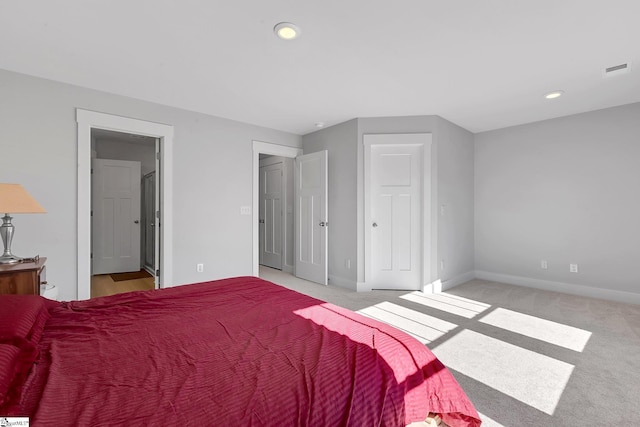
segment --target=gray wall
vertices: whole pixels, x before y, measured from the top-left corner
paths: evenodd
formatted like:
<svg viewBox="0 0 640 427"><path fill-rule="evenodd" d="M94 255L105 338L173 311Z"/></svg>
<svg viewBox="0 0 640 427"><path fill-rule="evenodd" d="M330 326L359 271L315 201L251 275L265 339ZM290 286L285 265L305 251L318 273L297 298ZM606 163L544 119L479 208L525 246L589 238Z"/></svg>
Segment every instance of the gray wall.
<svg viewBox="0 0 640 427"><path fill-rule="evenodd" d="M473 183L473 134L438 116L409 116L405 117L365 118L358 119L358 162L359 192L358 207L359 229L358 250L360 257L358 265L358 281L364 279L364 187L363 178L364 158L363 135L379 133L432 133L432 163L434 203L432 207L432 225L436 231L433 259L431 265L432 280L440 279L445 289L474 278ZM440 261L444 261L445 268L440 270ZM444 204L444 214L439 210Z"/></svg>
<svg viewBox="0 0 640 427"><path fill-rule="evenodd" d="M327 149L329 153L329 273L333 283L353 287L364 281L364 185L363 178L364 158L363 135L370 133L433 133L433 154L434 185L432 189L436 203L431 207L435 232L433 246L435 250L432 265L432 280L440 279L448 283L449 287L473 278L474 274L473 237L473 134L437 116L416 116L410 117L376 118L360 118L303 136L303 148L305 153ZM445 269L439 272L439 260L445 260ZM345 263L347 259L351 259L351 269L347 269ZM439 215L441 204L445 207L445 215Z"/></svg>
<svg viewBox="0 0 640 427"><path fill-rule="evenodd" d="M475 141L475 259L479 277L504 280L513 283L621 300L631 297L640 302L640 275L637 270L640 259L640 103L476 134ZM578 263L578 273L569 273L569 263ZM541 259L548 262L548 270L540 269Z"/></svg>
<svg viewBox="0 0 640 427"><path fill-rule="evenodd" d="M356 279L357 241L356 229L357 173L357 120L353 120L334 126L303 136L303 152L307 154L328 149L328 225L328 268L330 283L355 288ZM351 260L351 268L347 268L346 263L347 259Z"/></svg>
<svg viewBox="0 0 640 427"><path fill-rule="evenodd" d="M438 212L439 218L438 225L438 259L444 262L444 268L440 273L439 277L443 282L447 282L445 287L451 287L471 279L474 275L475 266L474 251L474 143L473 134L458 126L437 116L436 121L437 130L438 174Z"/></svg>
<svg viewBox="0 0 640 427"><path fill-rule="evenodd" d="M132 143L114 140L102 139L96 139L95 144L96 158L116 160L139 161L141 164L141 175L143 176L151 172L155 171L155 142L143 144L139 143Z"/></svg>
<svg viewBox="0 0 640 427"><path fill-rule="evenodd" d="M241 205L252 206L252 139L297 147L302 146L300 136L128 98L0 70L0 182L20 182L49 213L36 215L16 215L13 222L16 227L13 250L18 256L31 256L37 253L47 257L47 280L59 287L61 300L76 298L77 224L77 143L76 108L91 110L167 124L174 126L173 239L173 283L186 283L252 273L252 233L251 216L240 216L239 209ZM196 273L195 263L205 263L204 273Z"/></svg>

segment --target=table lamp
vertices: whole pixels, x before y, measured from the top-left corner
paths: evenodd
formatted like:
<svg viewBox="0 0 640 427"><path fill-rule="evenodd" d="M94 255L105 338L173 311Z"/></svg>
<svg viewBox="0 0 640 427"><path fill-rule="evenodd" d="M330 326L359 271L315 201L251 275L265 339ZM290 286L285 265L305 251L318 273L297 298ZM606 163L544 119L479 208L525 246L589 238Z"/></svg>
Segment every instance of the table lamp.
<svg viewBox="0 0 640 427"><path fill-rule="evenodd" d="M46 212L38 202L19 184L0 183L0 213L6 213L2 218L3 222L0 228L0 233L4 246L4 251L0 259L0 264L9 264L21 262L22 258L15 256L11 253L11 244L14 232L14 227L11 222L12 218L9 214L14 213L44 213Z"/></svg>

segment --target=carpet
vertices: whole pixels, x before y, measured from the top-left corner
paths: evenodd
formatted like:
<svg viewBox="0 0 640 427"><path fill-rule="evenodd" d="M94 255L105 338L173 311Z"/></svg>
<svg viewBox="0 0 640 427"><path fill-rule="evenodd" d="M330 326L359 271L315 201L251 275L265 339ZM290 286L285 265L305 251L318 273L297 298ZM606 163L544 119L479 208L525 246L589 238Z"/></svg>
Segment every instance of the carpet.
<svg viewBox="0 0 640 427"><path fill-rule="evenodd" d="M116 282L121 281L140 279L151 277L153 276L145 270L140 270L140 271L120 273L116 273L110 274L111 279Z"/></svg>
<svg viewBox="0 0 640 427"><path fill-rule="evenodd" d="M425 340L427 345L452 372L484 420L481 427L582 426L596 424L619 427L640 426L640 305L602 300L476 279L437 294L401 291L381 291L355 292L333 285L323 286L300 279L280 271L260 266L260 277L297 291L352 310L376 314L382 320L411 332Z"/></svg>

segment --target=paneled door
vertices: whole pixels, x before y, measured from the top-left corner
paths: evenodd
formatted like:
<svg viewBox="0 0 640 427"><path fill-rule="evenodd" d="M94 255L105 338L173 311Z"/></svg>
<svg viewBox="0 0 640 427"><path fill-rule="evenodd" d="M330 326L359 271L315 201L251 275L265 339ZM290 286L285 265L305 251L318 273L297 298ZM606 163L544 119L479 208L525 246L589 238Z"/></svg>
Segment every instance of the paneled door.
<svg viewBox="0 0 640 427"><path fill-rule="evenodd" d="M140 162L102 159L92 159L93 172L92 177L92 251L93 269L92 274L107 274L119 272L140 271L140 237L141 181Z"/></svg>
<svg viewBox="0 0 640 427"><path fill-rule="evenodd" d="M386 134L382 135L365 135L365 279L368 288L376 289L421 290L424 260L423 251L423 216L424 202L423 191L424 181L423 177L424 143L420 134Z"/></svg>
<svg viewBox="0 0 640 427"><path fill-rule="evenodd" d="M328 234L328 176L327 172L328 156L328 151L321 151L299 156L295 159L294 183L296 204L295 209L295 275L300 278L326 285L328 284L327 244Z"/></svg>
<svg viewBox="0 0 640 427"><path fill-rule="evenodd" d="M265 161L261 161L259 183L260 192L259 197L260 212L259 217L259 224L260 264L277 269L282 269L283 242L282 240L283 232L282 228L283 218L283 162L279 161L270 164L266 159Z"/></svg>

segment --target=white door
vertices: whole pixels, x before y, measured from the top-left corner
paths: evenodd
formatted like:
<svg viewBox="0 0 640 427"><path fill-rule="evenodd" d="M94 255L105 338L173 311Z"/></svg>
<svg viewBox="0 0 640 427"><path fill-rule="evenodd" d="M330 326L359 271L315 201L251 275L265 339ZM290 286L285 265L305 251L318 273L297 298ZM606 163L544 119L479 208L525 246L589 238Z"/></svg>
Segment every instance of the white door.
<svg viewBox="0 0 640 427"><path fill-rule="evenodd" d="M282 253L283 243L282 239L283 233L282 227L283 219L283 162L281 161L271 164L267 161L260 161L265 166L260 166L260 172L259 185L260 189L259 198L260 213L259 214L259 233L260 255L260 263L267 266L278 269L282 269Z"/></svg>
<svg viewBox="0 0 640 427"><path fill-rule="evenodd" d="M327 196L328 178L327 167L328 151L321 151L297 157L295 161L294 183L296 204L295 209L295 273L297 277L322 284L327 285L328 281L327 247L328 229L328 201Z"/></svg>
<svg viewBox="0 0 640 427"><path fill-rule="evenodd" d="M140 271L140 210L141 206L140 191L141 183L140 162L99 159L92 159L93 170L92 181L92 207L93 217L92 238L93 274L106 274L120 272Z"/></svg>
<svg viewBox="0 0 640 427"><path fill-rule="evenodd" d="M383 135L365 135L365 261L366 265L365 278L367 286L373 289L388 289L421 290L424 260L423 253L423 211L424 207L423 182L424 134L387 134Z"/></svg>

